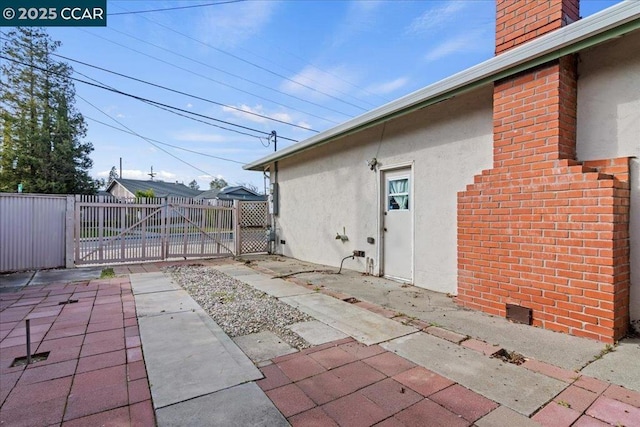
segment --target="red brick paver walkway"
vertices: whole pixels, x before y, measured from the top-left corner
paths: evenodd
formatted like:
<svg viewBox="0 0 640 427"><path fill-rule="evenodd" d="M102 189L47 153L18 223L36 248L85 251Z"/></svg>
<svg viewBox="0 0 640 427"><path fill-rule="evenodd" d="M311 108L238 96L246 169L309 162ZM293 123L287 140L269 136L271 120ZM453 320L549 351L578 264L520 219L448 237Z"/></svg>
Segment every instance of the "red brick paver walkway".
<svg viewBox="0 0 640 427"><path fill-rule="evenodd" d="M499 404L423 367L417 365L376 345L368 347L349 338L274 359L272 364L260 368L266 378L257 382L293 426L469 426L498 408ZM640 426L640 393L577 374L573 372L564 391L557 396L534 415L531 419L540 425L558 427L568 426L609 425ZM491 425L505 425L514 422L513 418L497 416L492 419ZM538 364L536 371L561 379L557 368L551 372L544 372L550 365ZM482 354L483 346L477 349Z"/></svg>
<svg viewBox="0 0 640 427"><path fill-rule="evenodd" d="M128 277L126 277L85 282L61 283L30 287L14 293L2 293L0 297L0 423L9 426L87 426L92 425L155 426L155 419L141 346L134 302ZM26 356L26 336L25 319L30 319L32 354L49 353L46 359L27 366L11 366L15 359Z"/></svg>
<svg viewBox="0 0 640 427"><path fill-rule="evenodd" d="M369 426L377 424L389 426L414 425L425 425L438 426L468 426L497 407L498 404L447 379L376 345L367 347L349 338L274 359L272 364L261 368L266 378L257 382L293 426L336 426Z"/></svg>

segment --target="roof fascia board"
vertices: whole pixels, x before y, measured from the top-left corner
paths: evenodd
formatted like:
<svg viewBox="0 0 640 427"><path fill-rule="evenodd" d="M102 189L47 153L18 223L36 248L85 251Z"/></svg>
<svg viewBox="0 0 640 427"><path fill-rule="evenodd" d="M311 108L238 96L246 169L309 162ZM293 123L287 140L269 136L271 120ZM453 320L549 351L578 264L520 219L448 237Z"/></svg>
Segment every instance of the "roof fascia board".
<svg viewBox="0 0 640 427"><path fill-rule="evenodd" d="M245 170L262 170L271 163L318 146L374 126L444 100L561 57L590 47L640 28L640 1L628 0L508 51L504 53L375 109L328 130L244 166Z"/></svg>

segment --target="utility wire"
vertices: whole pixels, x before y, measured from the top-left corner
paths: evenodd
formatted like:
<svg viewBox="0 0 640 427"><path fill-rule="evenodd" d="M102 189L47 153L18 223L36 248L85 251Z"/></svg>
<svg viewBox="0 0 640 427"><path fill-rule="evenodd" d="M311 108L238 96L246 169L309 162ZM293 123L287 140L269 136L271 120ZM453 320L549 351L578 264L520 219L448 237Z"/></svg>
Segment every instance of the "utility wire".
<svg viewBox="0 0 640 427"><path fill-rule="evenodd" d="M143 139L151 145L160 150L179 161L204 174L210 176L215 176L208 172L203 170L171 153L167 150L159 146L148 138L145 137L137 133L122 123L99 108L84 98L76 94L76 96L82 100L86 103L94 108L104 115L136 136Z"/></svg>
<svg viewBox="0 0 640 427"><path fill-rule="evenodd" d="M353 107L362 111L366 111L366 109L360 106L310 86L276 72L268 68L255 63L241 57L225 50L216 47L176 30L166 25L143 16L140 16L144 19L159 26L205 46L259 69L273 75L315 92L326 96L337 101Z"/></svg>
<svg viewBox="0 0 640 427"><path fill-rule="evenodd" d="M197 8L204 7L221 5L240 2L244 1L246 0L231 0L225 1L220 2L203 4L197 5L186 6L166 8L162 9L157 9L136 11L113 13L108 13L107 16L127 15L132 14L136 14L156 12L169 11L184 9Z"/></svg>
<svg viewBox="0 0 640 427"><path fill-rule="evenodd" d="M270 135L270 132L267 132L219 119L193 112L166 104L128 93L99 84L94 83L84 80L72 77L68 77L72 80L109 91L138 100L158 105L178 111L204 118L254 132L265 135ZM34 65L25 63L0 54L0 58L6 59L19 64L30 67L52 74L60 75L60 74ZM293 142L297 142L299 141L279 135L279 138Z"/></svg>
<svg viewBox="0 0 640 427"><path fill-rule="evenodd" d="M199 61L156 44L152 43L116 29L110 28L110 30L126 36L138 41L152 46L156 48L170 53L206 67L266 89L297 100L350 118L354 116L344 112L325 106L297 96L286 93L269 86L226 71L203 62ZM81 31L132 51L184 71L224 86L275 104L281 106L285 107L334 124L338 124L338 122L304 111L236 87L204 75L197 73L192 70L178 66L172 63L143 52L133 48L85 30L79 30Z"/></svg>
<svg viewBox="0 0 640 427"><path fill-rule="evenodd" d="M172 63L135 49L128 46L98 35L85 30L79 30L85 33L152 59L178 69L237 91L247 94L285 108L334 124L339 124L339 122L305 111L296 108L253 93L209 77ZM264 85L225 71L167 49L155 44L143 40L123 32L112 29L111 30L119 33L173 54L202 65L262 87L269 90L277 92L281 94L318 107L330 111L343 115L350 118L353 117L348 114L296 96L287 94L271 87ZM6 34L0 33L6 36Z"/></svg>
<svg viewBox="0 0 640 427"><path fill-rule="evenodd" d="M227 130L230 130L234 132L256 138L264 145L262 142L262 138L260 137L243 132L225 128L221 126L217 125L179 113L163 107L152 104L149 104L155 107L180 116L215 127ZM150 139L153 141L163 145L206 156L242 164L244 163L233 160L207 154L191 150L156 140ZM109 127L126 133L135 134L100 121L96 119L90 118L92 120ZM83 76L99 84L109 87L103 83L86 75L74 70L74 72Z"/></svg>
<svg viewBox="0 0 640 427"><path fill-rule="evenodd" d="M240 108L221 103L198 96L147 81L110 70L94 65L67 57L59 54L51 53L51 55L76 63L113 74L122 77L175 93L190 97L216 105L228 108L247 114L288 125L294 127L318 133L320 131L292 123L286 121L273 118L268 116L253 112L244 110Z"/></svg>
<svg viewBox="0 0 640 427"><path fill-rule="evenodd" d="M148 101L141 101L151 106L165 111L188 119L194 121L205 124L210 126L229 131L239 134L251 137L256 138L261 141L263 139L256 135L251 134L222 126L200 119L180 113L153 103ZM81 75L99 84L111 89L115 89L87 75L74 70L74 73Z"/></svg>
<svg viewBox="0 0 640 427"><path fill-rule="evenodd" d="M162 11L168 11L182 9L195 8L240 2L246 0L232 0L227 2L212 3L200 5L186 6L170 8L139 11L108 13L108 16L135 14ZM378 97L388 103L390 100L378 95L374 94L367 90L343 78L337 74L329 71L323 70L314 64L310 63L300 56L287 52L289 55L293 56L314 68L314 69L338 79L364 92ZM282 69L289 72L295 72L282 66L271 59L255 53L245 48L239 48L265 61L280 67ZM335 91L339 94L350 97L366 104L374 108L376 105L368 101L362 100L341 91ZM319 82L313 79L307 79L311 82L319 84Z"/></svg>
<svg viewBox="0 0 640 427"><path fill-rule="evenodd" d="M159 144L167 146L195 154L212 158L225 161L231 162L239 164L245 164L245 162L235 160L217 156L192 150L182 147L157 140L152 138L144 137L144 138ZM84 115L85 118L105 126L124 133L132 135L142 137L134 132L114 126L86 115Z"/></svg>

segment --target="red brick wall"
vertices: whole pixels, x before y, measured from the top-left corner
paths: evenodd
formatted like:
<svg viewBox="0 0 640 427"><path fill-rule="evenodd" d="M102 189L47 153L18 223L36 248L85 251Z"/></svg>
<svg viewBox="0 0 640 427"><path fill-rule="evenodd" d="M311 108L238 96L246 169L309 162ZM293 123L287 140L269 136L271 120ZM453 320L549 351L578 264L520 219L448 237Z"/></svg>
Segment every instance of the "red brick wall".
<svg viewBox="0 0 640 427"><path fill-rule="evenodd" d="M579 19L579 0L497 0L496 5L497 12L496 17L496 55L534 38L547 33Z"/></svg>
<svg viewBox="0 0 640 427"><path fill-rule="evenodd" d="M464 306L500 316L506 316L505 303L516 304L533 309L533 325L612 343L625 334L629 321L629 247L628 232L629 210L629 184L570 160L555 160L550 168L498 168L485 171L458 196L458 302ZM624 174L628 173L628 159L618 159L616 167Z"/></svg>
<svg viewBox="0 0 640 427"><path fill-rule="evenodd" d="M506 304L516 304L533 309L533 325L612 343L625 335L629 322L629 164L626 158L580 163L575 160L576 132L577 80L575 60L571 55L495 83L494 88L494 168L481 173L466 190L458 194L458 304L501 316L506 316ZM578 18L577 0L530 1L526 0L498 0L497 39L497 54Z"/></svg>

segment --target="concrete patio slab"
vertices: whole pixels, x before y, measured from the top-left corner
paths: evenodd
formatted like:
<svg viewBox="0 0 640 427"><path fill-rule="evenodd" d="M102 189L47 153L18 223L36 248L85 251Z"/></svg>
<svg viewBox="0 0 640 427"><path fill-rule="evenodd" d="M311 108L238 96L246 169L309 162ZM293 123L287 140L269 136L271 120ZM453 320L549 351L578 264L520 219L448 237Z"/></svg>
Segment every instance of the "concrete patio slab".
<svg viewBox="0 0 640 427"><path fill-rule="evenodd" d="M369 311L337 299L318 293L283 298L279 299L324 323L350 336L367 345L376 344L416 332L415 328L407 326L375 314Z"/></svg>
<svg viewBox="0 0 640 427"><path fill-rule="evenodd" d="M244 275L242 276L231 276L269 295L277 298L314 293L314 291L280 279L272 279L265 275L255 276ZM230 274L225 272L225 274L232 275Z"/></svg>
<svg viewBox="0 0 640 427"><path fill-rule="evenodd" d="M478 353L421 332L381 344L382 347L456 382L463 386L528 417L563 390L567 383L492 358L478 357Z"/></svg>
<svg viewBox="0 0 640 427"><path fill-rule="evenodd" d="M349 337L346 334L319 321L315 321L301 322L289 326L288 328L312 345L319 345Z"/></svg>
<svg viewBox="0 0 640 427"><path fill-rule="evenodd" d="M201 318L201 313L185 312L139 318L140 333L155 407L160 408L260 378L261 374L250 361L220 329L217 335L210 333L215 324L205 324Z"/></svg>
<svg viewBox="0 0 640 427"><path fill-rule="evenodd" d="M37 271L27 286L40 286L57 282L72 282L98 279L101 275L103 267L82 267L82 268L50 270L43 270Z"/></svg>
<svg viewBox="0 0 640 427"><path fill-rule="evenodd" d="M418 287L395 282L381 277L365 276L355 271L344 269L340 275L322 273L333 269L332 267L281 257L256 256L251 258L252 264L273 270L275 274L286 274L297 271L303 272L292 277L335 291L350 295L359 299L396 312L400 312L428 323L436 324L446 329L499 346L568 370L582 369L603 349L604 345L595 341L510 322L505 319L488 315L480 312L467 310L458 306L450 296Z"/></svg>
<svg viewBox="0 0 640 427"><path fill-rule="evenodd" d="M181 290L164 291L152 293L151 292L135 295L137 312L138 317L143 317L159 315L169 313L191 312L197 310L201 310L200 306L192 299L186 291Z"/></svg>
<svg viewBox="0 0 640 427"><path fill-rule="evenodd" d="M248 335L236 337L232 339L240 348L253 362L258 363L266 361L280 356L297 352L297 350L292 347L281 339L278 335L268 331L264 331Z"/></svg>
<svg viewBox="0 0 640 427"><path fill-rule="evenodd" d="M617 345L613 351L606 354L583 369L581 373L609 382L619 385L631 390L640 391L640 375L638 375L640 366L640 338L628 338Z"/></svg>
<svg viewBox="0 0 640 427"><path fill-rule="evenodd" d="M478 427L502 427L507 426L530 427L539 427L538 423L504 406L500 406L482 418L476 421L475 424Z"/></svg>
<svg viewBox="0 0 640 427"><path fill-rule="evenodd" d="M258 273L253 269L242 265L232 264L225 265L217 265L212 267L231 276L252 275L262 275Z"/></svg>
<svg viewBox="0 0 640 427"><path fill-rule="evenodd" d="M155 272L153 273L144 273L130 274L130 279L134 295L137 295L146 293L177 290L183 289L180 286L171 280L170 276L160 272Z"/></svg>
<svg viewBox="0 0 640 427"><path fill-rule="evenodd" d="M25 272L20 272L0 275L0 292L13 292L27 285L36 272L33 271L29 271Z"/></svg>
<svg viewBox="0 0 640 427"><path fill-rule="evenodd" d="M240 427L249 426L289 426L289 424L280 412L269 399L255 383L247 383L163 408L156 411L158 427L179 427L187 425L198 426L210 425L225 426L236 426Z"/></svg>

